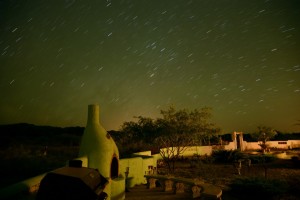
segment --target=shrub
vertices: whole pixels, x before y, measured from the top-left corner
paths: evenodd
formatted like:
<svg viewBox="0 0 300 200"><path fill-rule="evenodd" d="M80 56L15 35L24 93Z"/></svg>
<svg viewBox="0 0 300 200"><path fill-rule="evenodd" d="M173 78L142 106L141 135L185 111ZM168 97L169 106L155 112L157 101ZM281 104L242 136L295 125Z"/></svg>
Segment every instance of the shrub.
<svg viewBox="0 0 300 200"><path fill-rule="evenodd" d="M263 154L265 155L252 155L248 158L250 158L252 163L255 164L259 164L270 163L276 160L277 158L273 155L267 154Z"/></svg>
<svg viewBox="0 0 300 200"><path fill-rule="evenodd" d="M272 199L281 195L288 191L287 190L287 185L285 181L273 179L274 180L268 179L259 178L255 177L257 178L240 178L236 179L232 182L230 186L231 188L231 192L237 196L249 199Z"/></svg>
<svg viewBox="0 0 300 200"><path fill-rule="evenodd" d="M237 160L246 158L247 156L238 150L216 150L218 151L213 151L212 155L213 159L215 162L224 163L229 163Z"/></svg>

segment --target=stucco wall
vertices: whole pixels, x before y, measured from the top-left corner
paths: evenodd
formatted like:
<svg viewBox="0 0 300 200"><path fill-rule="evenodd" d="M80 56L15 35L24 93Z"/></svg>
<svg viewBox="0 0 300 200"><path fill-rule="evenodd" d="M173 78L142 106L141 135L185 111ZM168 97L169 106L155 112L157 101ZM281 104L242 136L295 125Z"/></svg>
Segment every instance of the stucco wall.
<svg viewBox="0 0 300 200"><path fill-rule="evenodd" d="M132 187L135 185L144 184L146 183L146 178L145 180L144 176L148 170L149 172L148 166L158 167L157 166L157 158L156 156L140 156L142 157L137 157L120 159L119 166L120 174L125 177L125 173L128 166L129 167L128 182L129 186ZM148 155L151 154L151 150L150 152L149 150Z"/></svg>
<svg viewBox="0 0 300 200"><path fill-rule="evenodd" d="M125 177L126 168L129 167L129 172L128 177L132 179L130 179L132 185L138 185L142 183L143 183L144 176L143 167L143 159L140 157L134 157L136 158L131 158L121 159L120 162L120 173Z"/></svg>
<svg viewBox="0 0 300 200"><path fill-rule="evenodd" d="M181 155L185 157L192 156L196 154L199 155L211 155L212 153L212 146L190 146L186 148L186 149ZM162 148L161 151L166 151L167 148ZM176 150L175 153L176 155Z"/></svg>
<svg viewBox="0 0 300 200"><path fill-rule="evenodd" d="M0 199L20 199L18 198L24 199L24 196L27 195L29 196L32 193L37 191L39 187L41 181L47 173L45 173L25 180L14 184L7 187L3 188L0 189Z"/></svg>
<svg viewBox="0 0 300 200"><path fill-rule="evenodd" d="M183 156L192 156L196 154L199 155L211 155L212 153L212 146L191 146L187 148L183 154Z"/></svg>
<svg viewBox="0 0 300 200"><path fill-rule="evenodd" d="M121 200L125 199L125 179L124 177L121 177L111 180L111 200Z"/></svg>
<svg viewBox="0 0 300 200"><path fill-rule="evenodd" d="M260 147L258 142L244 142L245 151L246 150L257 150L262 148Z"/></svg>
<svg viewBox="0 0 300 200"><path fill-rule="evenodd" d="M288 140L286 141L268 141L267 144L270 148L287 149L300 148L300 140ZM243 141L243 145L246 151L247 150L258 150L262 148L258 145L262 142L251 142ZM230 142L229 144L224 146L224 149L227 150L232 150L236 149L235 143L234 142Z"/></svg>
<svg viewBox="0 0 300 200"><path fill-rule="evenodd" d="M134 155L147 156L151 156L151 151L142 151L144 152L138 152L132 154Z"/></svg>
<svg viewBox="0 0 300 200"><path fill-rule="evenodd" d="M286 149L287 149L289 148L288 141L269 141L268 140L267 145L269 145L270 148Z"/></svg>
<svg viewBox="0 0 300 200"><path fill-rule="evenodd" d="M229 144L228 145L224 145L224 150L232 150L236 149L236 144L233 142L229 142Z"/></svg>
<svg viewBox="0 0 300 200"><path fill-rule="evenodd" d="M300 148L300 140L291 140L287 141L291 143L290 144L291 148Z"/></svg>

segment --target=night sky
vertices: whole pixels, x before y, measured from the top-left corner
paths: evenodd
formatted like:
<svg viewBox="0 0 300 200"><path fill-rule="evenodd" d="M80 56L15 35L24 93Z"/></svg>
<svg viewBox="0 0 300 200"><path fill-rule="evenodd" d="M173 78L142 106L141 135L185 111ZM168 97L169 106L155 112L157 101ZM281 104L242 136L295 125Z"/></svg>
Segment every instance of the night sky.
<svg viewBox="0 0 300 200"><path fill-rule="evenodd" d="M259 125L270 126L280 131L293 132L300 132L300 126L294 125L300 121L300 2L296 0L138 0L96 0L90 1L68 0L0 0L0 124L25 122L40 125L63 126L86 126L88 104L96 103L100 105L101 123L107 130L118 129L124 121L134 120L132 116L159 117L160 110L172 105L179 109L183 108L192 109L208 106L213 108L213 120L225 133L235 131L252 132Z"/></svg>

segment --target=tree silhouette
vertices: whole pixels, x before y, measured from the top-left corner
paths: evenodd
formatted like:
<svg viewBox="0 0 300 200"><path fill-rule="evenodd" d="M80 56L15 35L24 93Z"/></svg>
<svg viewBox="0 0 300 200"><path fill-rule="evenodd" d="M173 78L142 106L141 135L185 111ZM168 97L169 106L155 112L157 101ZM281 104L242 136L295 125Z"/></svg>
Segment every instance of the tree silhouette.
<svg viewBox="0 0 300 200"><path fill-rule="evenodd" d="M155 142L157 146L164 161L168 167L170 173L174 173L175 163L190 145L198 145L201 140L206 137L209 138L213 134L218 133L218 129L214 127L214 124L208 122L211 117L210 109L205 107L199 110L196 109L192 111L185 109L177 110L172 106L165 110L161 110L162 118L157 119L156 122L159 131L159 135L156 139Z"/></svg>
<svg viewBox="0 0 300 200"><path fill-rule="evenodd" d="M268 141L276 135L277 133L273 128L265 126L259 126L257 127L258 131L255 134L256 138L260 141L262 142L258 145L260 145L262 149L262 152L265 153L268 147L267 141Z"/></svg>
<svg viewBox="0 0 300 200"><path fill-rule="evenodd" d="M167 165L170 172L174 171L174 164L179 157L184 153L188 146L195 145L209 144L210 138L220 132L220 128L215 128L214 124L209 122L212 115L211 113L211 109L206 107L199 109L195 109L191 111L184 109L176 110L173 106L159 112L162 116L162 117L155 119L140 116L135 118L137 122L124 122L120 131L123 137L119 139L121 147L126 147L131 148L140 143L140 149L131 149L136 151L149 146L155 146Z"/></svg>

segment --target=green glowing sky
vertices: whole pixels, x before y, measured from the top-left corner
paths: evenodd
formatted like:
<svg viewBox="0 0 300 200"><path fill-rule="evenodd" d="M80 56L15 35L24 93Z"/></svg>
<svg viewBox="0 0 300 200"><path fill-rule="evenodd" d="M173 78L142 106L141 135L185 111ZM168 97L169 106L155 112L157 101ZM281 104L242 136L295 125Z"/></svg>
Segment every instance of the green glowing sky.
<svg viewBox="0 0 300 200"><path fill-rule="evenodd" d="M101 122L106 129L118 129L124 121L128 121L139 115L155 118L159 116L159 111L173 104L177 108L186 108L191 109L209 106L213 108L213 119L225 132L240 131L254 131L258 125L266 125L282 131L300 131L300 126L293 125L300 122L300 116L300 3L296 0L253 0L249 1L221 0L110 0L80 1L76 0L46 1L0 0L0 124L25 122L44 125L63 126L84 126L86 122L88 104L95 103L100 104L101 114Z"/></svg>

